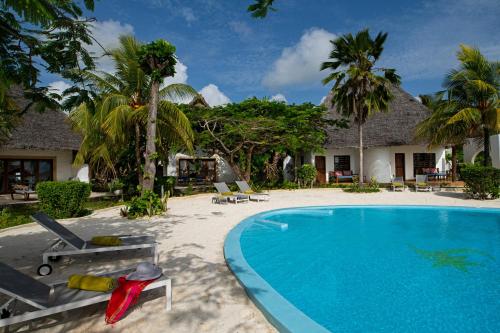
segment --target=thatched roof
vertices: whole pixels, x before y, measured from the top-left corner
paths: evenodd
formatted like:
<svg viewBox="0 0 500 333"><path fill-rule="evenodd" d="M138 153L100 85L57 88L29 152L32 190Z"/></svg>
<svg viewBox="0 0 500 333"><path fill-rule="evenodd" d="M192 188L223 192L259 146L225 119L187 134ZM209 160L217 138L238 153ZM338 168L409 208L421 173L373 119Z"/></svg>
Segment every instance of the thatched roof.
<svg viewBox="0 0 500 333"><path fill-rule="evenodd" d="M190 106L199 107L207 107L209 108L210 106L206 101L204 97L200 94L197 94L192 100L189 104Z"/></svg>
<svg viewBox="0 0 500 333"><path fill-rule="evenodd" d="M47 150L78 150L81 142L81 136L72 130L66 114L58 110L52 110L46 109L44 112L40 113L30 108L22 117L19 123L12 132L10 137L7 141L0 145L0 148L9 149L24 149ZM20 108L24 108L28 103L22 96L22 91L11 91L16 103Z"/></svg>
<svg viewBox="0 0 500 333"><path fill-rule="evenodd" d="M430 110L418 101L411 95L398 87L394 87L393 90L394 99L390 103L390 107L389 112L383 113L376 113L367 120L363 127L363 141L365 147L398 146L403 145L423 144L414 139L415 127L430 114ZM346 129L332 129L329 134L326 145L327 148L335 148L358 147L359 142L357 125L351 122L350 128ZM330 105L331 97L331 93L325 100L325 105ZM329 109L333 117L337 118L339 117L334 109Z"/></svg>

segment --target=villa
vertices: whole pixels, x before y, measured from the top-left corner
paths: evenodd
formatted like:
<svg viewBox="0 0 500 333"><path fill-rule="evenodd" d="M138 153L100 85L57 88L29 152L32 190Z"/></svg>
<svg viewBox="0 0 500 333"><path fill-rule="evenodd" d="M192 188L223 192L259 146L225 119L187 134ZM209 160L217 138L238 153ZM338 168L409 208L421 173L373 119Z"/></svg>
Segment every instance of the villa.
<svg viewBox="0 0 500 333"><path fill-rule="evenodd" d="M388 112L375 114L368 119L363 127L364 155L364 180L369 181L371 177L375 177L378 182L390 182L393 177L402 177L407 180L414 179L417 174L421 174L424 168L435 168L442 171L446 171L445 147L440 147L429 150L424 142L417 142L414 137L416 125L427 117L430 110L418 101L411 95L400 88L394 88L393 92L394 96ZM351 172L356 175L359 171L359 153L358 148L359 142L357 124L351 123L349 129L335 129L330 132L324 154L308 154L305 158L306 163L314 163L318 171L318 182L322 183L329 182L335 171ZM327 105L331 98L330 94L326 99ZM335 114L333 108L331 112Z"/></svg>
<svg viewBox="0 0 500 333"><path fill-rule="evenodd" d="M29 108L12 132L8 140L0 145L0 193L8 193L13 184L22 184L34 187L39 181L54 180L62 181L77 178L83 181L88 181L88 167L77 169L72 166L73 159L80 145L81 137L72 130L65 113L55 110L47 110L41 113ZM21 98L17 98L18 103L25 107L27 102Z"/></svg>

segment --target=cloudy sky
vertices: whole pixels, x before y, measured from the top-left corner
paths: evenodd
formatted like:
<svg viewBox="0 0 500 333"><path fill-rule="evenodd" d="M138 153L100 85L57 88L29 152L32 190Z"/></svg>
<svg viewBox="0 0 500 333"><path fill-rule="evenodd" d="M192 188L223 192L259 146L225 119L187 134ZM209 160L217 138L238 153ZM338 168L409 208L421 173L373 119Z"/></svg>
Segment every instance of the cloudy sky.
<svg viewBox="0 0 500 333"><path fill-rule="evenodd" d="M339 35L367 28L374 34L381 31L389 33L380 66L393 67L402 77L403 87L413 95L433 92L440 89L443 77L451 67L456 66L455 54L460 43L477 46L492 60L500 60L500 4L498 0L388 0L382 1L362 0L276 0L277 12L273 12L265 19L254 19L245 11L251 0L97 0L95 12L90 14L98 19L93 28L94 35L106 48L117 47L117 38L122 34L133 34L144 43L161 37L176 45L179 61L176 77L169 81L188 83L203 94L210 104L215 105L240 101L251 96L264 97L295 103L309 102L318 103L329 89L319 82L327 73L318 71L320 64L326 60L331 47L329 41ZM55 76L44 76L43 81L52 83L55 89L65 88L65 83ZM100 59L99 66L106 70L112 70L112 63L107 59ZM98 48L93 48L97 56L101 53Z"/></svg>

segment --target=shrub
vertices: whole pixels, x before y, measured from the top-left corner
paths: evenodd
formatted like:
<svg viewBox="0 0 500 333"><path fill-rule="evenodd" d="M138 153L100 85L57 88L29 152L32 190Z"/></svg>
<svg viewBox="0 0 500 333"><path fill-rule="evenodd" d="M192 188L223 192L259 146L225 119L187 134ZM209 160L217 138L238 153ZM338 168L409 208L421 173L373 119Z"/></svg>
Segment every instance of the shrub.
<svg viewBox="0 0 500 333"><path fill-rule="evenodd" d="M297 183L286 180L283 182L281 187L284 189L292 190L300 188L299 187L299 185Z"/></svg>
<svg viewBox="0 0 500 333"><path fill-rule="evenodd" d="M113 192L117 190L122 190L124 187L124 183L118 179L114 179L114 180L109 183L108 182L108 187L110 192Z"/></svg>
<svg viewBox="0 0 500 333"><path fill-rule="evenodd" d="M139 197L133 197L130 202L127 206L126 209L121 212L122 216L125 215L131 218L135 218L145 216L153 217L152 216L161 214L165 210L166 204L168 198L168 194L162 199L155 193L151 191L146 191Z"/></svg>
<svg viewBox="0 0 500 333"><path fill-rule="evenodd" d="M40 209L53 218L67 218L81 215L84 210L84 204L91 192L91 187L89 184L77 181L64 181L62 182L48 181L44 182L38 183L36 187L37 194L40 201Z"/></svg>
<svg viewBox="0 0 500 333"><path fill-rule="evenodd" d="M311 188L313 188L312 187L317 175L317 171L315 167L313 165L309 164L304 164L298 169L297 174L298 177L300 182L307 186L309 184Z"/></svg>
<svg viewBox="0 0 500 333"><path fill-rule="evenodd" d="M363 186L359 184L358 177L353 177L353 183L348 187L343 189L344 192L357 193L375 193L380 191L378 182L376 181L375 177L372 177L369 184L367 186Z"/></svg>
<svg viewBox="0 0 500 333"><path fill-rule="evenodd" d="M490 198L498 198L500 193L499 191L500 183L500 169L495 168L490 166L486 167L478 165L463 165L460 169L460 175L465 184L465 192L469 194L473 198L482 200Z"/></svg>
<svg viewBox="0 0 500 333"><path fill-rule="evenodd" d="M164 193L168 193L173 194L176 181L176 177L172 176L161 176L156 178L154 186L155 188L155 192L157 193L161 193L161 187L163 186Z"/></svg>

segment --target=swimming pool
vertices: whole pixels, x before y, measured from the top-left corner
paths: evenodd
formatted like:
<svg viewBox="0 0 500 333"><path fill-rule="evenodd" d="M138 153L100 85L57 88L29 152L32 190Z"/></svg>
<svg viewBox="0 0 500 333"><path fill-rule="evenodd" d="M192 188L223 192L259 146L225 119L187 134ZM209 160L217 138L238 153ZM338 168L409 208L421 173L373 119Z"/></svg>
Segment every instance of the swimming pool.
<svg viewBox="0 0 500 333"><path fill-rule="evenodd" d="M246 219L233 229L226 239L224 249L227 263L249 295L273 324L283 332L500 332L500 209L480 209L455 207L399 206L329 206L286 209L262 213Z"/></svg>

